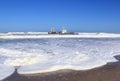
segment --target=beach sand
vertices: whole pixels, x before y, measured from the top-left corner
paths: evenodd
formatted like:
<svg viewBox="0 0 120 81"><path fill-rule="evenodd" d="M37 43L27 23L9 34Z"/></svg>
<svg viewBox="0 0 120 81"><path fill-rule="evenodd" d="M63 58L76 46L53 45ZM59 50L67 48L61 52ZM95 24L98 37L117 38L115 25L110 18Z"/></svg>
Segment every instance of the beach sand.
<svg viewBox="0 0 120 81"><path fill-rule="evenodd" d="M11 76L4 80L2 81L120 81L120 60L120 56L116 56L116 57L119 61L119 62L112 63L108 63L107 65L97 68L89 70L83 71L66 70L61 70L53 72L40 74L28 75L20 75L16 73L18 72L16 72Z"/></svg>

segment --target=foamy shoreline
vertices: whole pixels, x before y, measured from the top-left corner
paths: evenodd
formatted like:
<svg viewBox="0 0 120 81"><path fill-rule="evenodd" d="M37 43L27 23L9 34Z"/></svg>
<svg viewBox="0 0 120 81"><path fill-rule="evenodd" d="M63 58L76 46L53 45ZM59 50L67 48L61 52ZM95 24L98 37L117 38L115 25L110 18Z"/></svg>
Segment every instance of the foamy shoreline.
<svg viewBox="0 0 120 81"><path fill-rule="evenodd" d="M72 37L68 39L62 39L58 38L54 39L22 39L22 41L19 37L17 40L6 38L8 39L0 39L0 61L1 67L5 65L5 67L1 69L0 76L4 78L2 75L3 73L7 78L8 76L8 72L1 72L7 69L8 71L9 69L11 73L15 72L6 66L9 66L13 67L16 66L22 66L16 71L20 74L30 74L43 73L55 71L63 69L82 70L88 70L99 67L105 65L110 62L114 62L119 61L113 57L120 54L120 49L119 51L120 45L120 38L100 39L91 39L72 38ZM58 35L61 36L65 36L69 37L66 35ZM50 37L52 35L45 35ZM59 36L57 35L53 35L57 37ZM13 35L12 35L13 37L15 36ZM75 35L70 35L73 36Z"/></svg>
<svg viewBox="0 0 120 81"><path fill-rule="evenodd" d="M23 75L25 74L20 75L22 74L19 75L16 71L14 74L7 78L1 81L17 81L15 80L20 81L44 81L42 80L49 81L94 81L98 80L103 81L107 80L108 81L119 81L120 79L119 75L120 71L120 62L116 62L114 63L110 63L106 65L96 68L89 70L80 71L70 70L61 70L53 72L45 73L31 74Z"/></svg>

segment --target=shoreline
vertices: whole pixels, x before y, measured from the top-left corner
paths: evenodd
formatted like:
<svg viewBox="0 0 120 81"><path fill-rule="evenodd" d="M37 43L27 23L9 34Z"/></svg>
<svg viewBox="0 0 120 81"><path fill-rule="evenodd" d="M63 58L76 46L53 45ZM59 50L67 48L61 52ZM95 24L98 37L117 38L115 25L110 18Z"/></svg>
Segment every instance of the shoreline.
<svg viewBox="0 0 120 81"><path fill-rule="evenodd" d="M116 59L119 60L118 62L110 63L106 63L108 64L97 68L96 68L89 70L82 70L84 71L80 70L79 71L73 70L61 70L53 72L36 74L23 75L19 75L17 72L17 70L14 74L7 78L1 81L120 81L120 55L119 56L115 56Z"/></svg>

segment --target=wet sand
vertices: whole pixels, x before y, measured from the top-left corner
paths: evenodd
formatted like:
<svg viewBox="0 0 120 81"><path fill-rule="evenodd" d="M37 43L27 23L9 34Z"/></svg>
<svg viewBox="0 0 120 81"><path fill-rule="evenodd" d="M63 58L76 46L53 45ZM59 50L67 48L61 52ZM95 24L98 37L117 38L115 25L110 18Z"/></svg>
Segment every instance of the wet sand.
<svg viewBox="0 0 120 81"><path fill-rule="evenodd" d="M107 65L97 68L85 71L81 71L67 70L62 70L54 72L46 73L42 74L26 75L20 75L16 73L18 72L16 72L11 76L4 80L2 81L120 81L120 60L120 56L116 56L116 57L119 61L119 62L112 63L108 63Z"/></svg>

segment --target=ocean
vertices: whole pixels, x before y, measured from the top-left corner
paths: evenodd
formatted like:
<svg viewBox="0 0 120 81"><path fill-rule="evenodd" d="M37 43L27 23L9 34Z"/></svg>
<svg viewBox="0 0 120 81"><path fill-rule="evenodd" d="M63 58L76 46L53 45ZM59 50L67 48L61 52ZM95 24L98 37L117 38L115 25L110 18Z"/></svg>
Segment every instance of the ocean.
<svg viewBox="0 0 120 81"><path fill-rule="evenodd" d="M23 34L16 33L18 34L9 33L11 34L6 33L8 34L1 34L0 37L0 80L1 80L11 75L15 71L15 67L19 67L16 71L20 74L29 74L42 73L55 71L63 69L82 70L87 70L91 69L105 65L110 62L115 62L119 61L113 56L120 55L120 35L102 34L98 35L98 34L82 34L75 36L77 35L52 35L48 35L37 33L27 34L21 33Z"/></svg>

